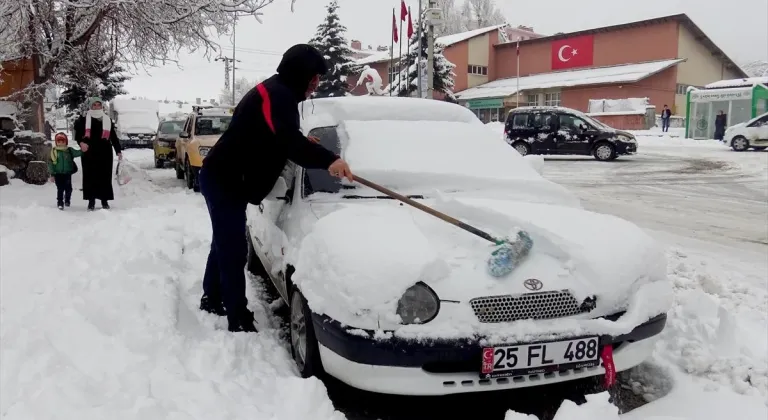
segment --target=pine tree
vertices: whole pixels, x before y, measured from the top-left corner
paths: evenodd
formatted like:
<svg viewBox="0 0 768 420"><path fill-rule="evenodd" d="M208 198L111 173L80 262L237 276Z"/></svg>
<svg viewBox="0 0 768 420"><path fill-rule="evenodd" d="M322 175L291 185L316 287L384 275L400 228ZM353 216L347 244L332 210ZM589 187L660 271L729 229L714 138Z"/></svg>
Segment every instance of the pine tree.
<svg viewBox="0 0 768 420"><path fill-rule="evenodd" d="M347 28L341 24L337 12L339 7L336 0L332 0L327 7L327 15L325 21L319 25L315 37L309 42L323 54L329 67L329 72L322 76L314 97L335 97L349 95L349 86L347 82L347 77L357 73L358 69L354 62L353 54L344 35Z"/></svg>
<svg viewBox="0 0 768 420"><path fill-rule="evenodd" d="M424 23L422 28L421 47L419 52L419 42L418 31L415 31L409 42L408 54L402 58L403 62L402 70L385 90L387 95L391 89L393 95L402 96L415 96L418 89L418 69L417 60L420 55L422 72L426 71L428 59L428 47L426 19L422 19ZM449 99L456 100L453 93L455 73L453 71L455 65L446 59L443 53L445 46L435 41L433 63L433 83L434 91L442 93Z"/></svg>
<svg viewBox="0 0 768 420"><path fill-rule="evenodd" d="M64 69L60 84L63 90L58 100L58 104L65 107L70 111L76 111L84 105L89 97L97 96L107 102L119 95L127 93L123 88L124 82L130 78L124 73L125 69L116 63L115 57L96 55L83 55L68 63Z"/></svg>

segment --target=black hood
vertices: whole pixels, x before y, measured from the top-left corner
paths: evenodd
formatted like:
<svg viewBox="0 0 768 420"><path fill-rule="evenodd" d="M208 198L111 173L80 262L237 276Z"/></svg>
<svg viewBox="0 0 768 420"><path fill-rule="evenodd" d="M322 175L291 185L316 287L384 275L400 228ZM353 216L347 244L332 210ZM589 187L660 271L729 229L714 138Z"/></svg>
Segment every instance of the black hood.
<svg viewBox="0 0 768 420"><path fill-rule="evenodd" d="M277 69L278 76L281 81L294 92L296 99L300 102L306 99L306 92L312 79L316 75L324 75L328 70L327 64L321 53L315 48L306 44L297 44L286 51Z"/></svg>

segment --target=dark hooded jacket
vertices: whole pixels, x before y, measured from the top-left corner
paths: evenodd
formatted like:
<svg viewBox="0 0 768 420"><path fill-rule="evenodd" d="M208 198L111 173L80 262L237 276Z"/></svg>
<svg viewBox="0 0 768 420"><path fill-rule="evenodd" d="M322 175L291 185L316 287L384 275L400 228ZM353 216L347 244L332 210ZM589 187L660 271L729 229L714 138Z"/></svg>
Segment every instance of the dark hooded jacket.
<svg viewBox="0 0 768 420"><path fill-rule="evenodd" d="M298 104L306 99L305 95L313 76L327 73L327 66L323 57L315 48L302 44L290 48L284 55L275 75L261 83L267 94L265 98L257 87L252 88L236 106L230 125L203 161L202 172L218 189L236 200L243 200L258 205L270 192L289 159L299 165L311 169L327 169L339 156L306 138L300 130Z"/></svg>

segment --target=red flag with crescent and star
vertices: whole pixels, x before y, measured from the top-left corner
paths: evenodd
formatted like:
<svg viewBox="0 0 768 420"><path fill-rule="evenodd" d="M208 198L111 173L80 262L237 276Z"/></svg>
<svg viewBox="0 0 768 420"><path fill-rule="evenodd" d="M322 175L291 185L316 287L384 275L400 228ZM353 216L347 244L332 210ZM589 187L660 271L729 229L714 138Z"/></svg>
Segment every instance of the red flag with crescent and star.
<svg viewBox="0 0 768 420"><path fill-rule="evenodd" d="M551 66L552 70L557 70L592 66L594 53L594 35L586 35L566 39L551 41Z"/></svg>

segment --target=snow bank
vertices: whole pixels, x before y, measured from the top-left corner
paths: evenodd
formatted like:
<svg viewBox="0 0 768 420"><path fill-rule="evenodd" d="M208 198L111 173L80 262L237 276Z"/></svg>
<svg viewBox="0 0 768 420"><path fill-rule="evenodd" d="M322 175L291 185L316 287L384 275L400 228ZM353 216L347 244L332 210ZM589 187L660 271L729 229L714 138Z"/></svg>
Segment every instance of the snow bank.
<svg viewBox="0 0 768 420"><path fill-rule="evenodd" d="M55 185L31 186L21 183L3 186L0 204L0 235L5 246L0 247L0 307L3 315L0 325L0 411L7 420L50 419L135 419L158 420L177 419L202 420L253 419L295 420L300 419L341 420L345 416L335 411L319 379L299 379L276 322L271 321L256 289L249 285L248 298L259 324L259 334L233 334L226 331L226 319L203 313L198 309L203 271L210 244L210 226L202 197L187 192L174 178L173 171L152 171L153 184L137 178L125 187L115 187L117 197L110 211L85 212L85 203L77 197L64 213L55 208ZM152 167L152 151L142 151L142 167ZM72 184L80 186L81 178L78 172Z"/></svg>
<svg viewBox="0 0 768 420"><path fill-rule="evenodd" d="M609 401L610 396L608 392L603 392L598 394L585 395L586 401L583 405L579 405L569 400L564 400L552 420L619 420L619 409ZM505 416L505 420L538 420L537 416L520 414L510 410Z"/></svg>
<svg viewBox="0 0 768 420"><path fill-rule="evenodd" d="M504 134L505 126L505 122L495 121L493 122L486 123L486 127L490 129L495 135L500 136L501 136L502 141L503 139L506 143L506 137Z"/></svg>
<svg viewBox="0 0 768 420"><path fill-rule="evenodd" d="M717 140L696 140L688 138L665 136L658 136L638 135L636 131L631 133L635 134L638 142L639 150L643 151L643 147L675 147L698 148L718 149L723 150L729 149L723 143Z"/></svg>
<svg viewBox="0 0 768 420"><path fill-rule="evenodd" d="M443 268L431 246L407 212L394 209L369 206L356 206L337 211L318 220L312 230L303 240L295 258L296 271L292 278L307 299L312 310L318 313L330 315L342 323L354 325L384 321L398 324L399 318L395 313L397 302L402 296L405 290L419 281L438 281Z"/></svg>

